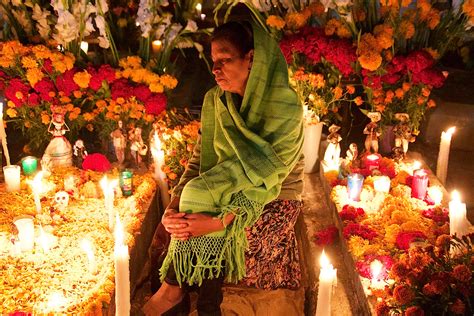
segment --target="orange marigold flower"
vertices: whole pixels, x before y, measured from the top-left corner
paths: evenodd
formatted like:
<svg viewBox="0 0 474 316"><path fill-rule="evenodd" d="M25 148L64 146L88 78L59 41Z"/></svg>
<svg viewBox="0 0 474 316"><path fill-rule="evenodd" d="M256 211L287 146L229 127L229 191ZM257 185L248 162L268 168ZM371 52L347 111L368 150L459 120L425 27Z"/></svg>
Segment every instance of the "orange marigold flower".
<svg viewBox="0 0 474 316"><path fill-rule="evenodd" d="M82 93L82 92L78 90L74 90L76 91L73 91L73 96L76 98L81 98L83 94Z"/></svg>
<svg viewBox="0 0 474 316"><path fill-rule="evenodd" d="M341 87L340 86L336 86L333 90L334 98L336 99L340 99L342 96L343 95L343 91Z"/></svg>
<svg viewBox="0 0 474 316"><path fill-rule="evenodd" d="M18 114L16 109L12 108L8 108L6 111L6 113L10 118L14 118L17 117L17 113Z"/></svg>
<svg viewBox="0 0 474 316"><path fill-rule="evenodd" d="M390 308L385 301L381 301L383 302L378 302L376 306L376 315L379 316L389 316L390 314Z"/></svg>
<svg viewBox="0 0 474 316"><path fill-rule="evenodd" d="M407 92L408 91L411 89L412 85L412 84L408 82L404 82L402 85L402 87L403 91Z"/></svg>
<svg viewBox="0 0 474 316"><path fill-rule="evenodd" d="M96 106L100 109L106 107L107 105L106 101L105 101L101 99L102 100L97 100L96 102Z"/></svg>
<svg viewBox="0 0 474 316"><path fill-rule="evenodd" d="M83 117L85 121L89 121L88 122L93 120L95 116L91 113L84 113Z"/></svg>
<svg viewBox="0 0 474 316"><path fill-rule="evenodd" d="M149 85L149 87L150 91L156 93L161 93L165 90L164 89L163 85L157 82L154 82Z"/></svg>
<svg viewBox="0 0 474 316"><path fill-rule="evenodd" d="M431 90L425 87L423 87L421 91L421 92L424 97L428 97L430 95L431 91Z"/></svg>
<svg viewBox="0 0 474 316"><path fill-rule="evenodd" d="M349 94L351 94L355 93L355 87L352 85L348 85L347 84L346 89Z"/></svg>
<svg viewBox="0 0 474 316"><path fill-rule="evenodd" d="M36 46L32 46L32 52L38 60L39 59L45 59L50 58L51 54L51 52L48 47L47 47L43 45L34 45Z"/></svg>
<svg viewBox="0 0 474 316"><path fill-rule="evenodd" d="M425 316L424 311L421 307L417 306L411 306L407 308L404 315L407 316Z"/></svg>
<svg viewBox="0 0 474 316"><path fill-rule="evenodd" d="M68 103L67 105L66 103L66 110L69 111L73 111L74 109L74 105L72 103Z"/></svg>
<svg viewBox="0 0 474 316"><path fill-rule="evenodd" d="M77 72L73 77L74 82L80 87L85 89L86 88L90 85L89 84L91 76L87 71L88 70L85 70L81 72Z"/></svg>
<svg viewBox="0 0 474 316"><path fill-rule="evenodd" d="M359 96L355 98L354 101L357 106L359 106L363 104L363 100L362 97Z"/></svg>
<svg viewBox="0 0 474 316"><path fill-rule="evenodd" d="M396 280L399 280L405 277L408 271L407 267L402 263L401 262L397 262L393 264L391 269L390 272L390 277Z"/></svg>
<svg viewBox="0 0 474 316"><path fill-rule="evenodd" d="M160 77L160 83L165 87L169 89L173 89L177 86L178 82L178 80L174 77L170 75L166 74Z"/></svg>
<svg viewBox="0 0 474 316"><path fill-rule="evenodd" d="M374 98L384 97L384 93L383 89L374 89L372 93Z"/></svg>
<svg viewBox="0 0 474 316"><path fill-rule="evenodd" d="M463 12L472 20L474 17L474 0L465 0L462 7Z"/></svg>
<svg viewBox="0 0 474 316"><path fill-rule="evenodd" d="M116 100L117 103L119 104L123 104L125 101L126 100L122 97L118 97Z"/></svg>
<svg viewBox="0 0 474 316"><path fill-rule="evenodd" d="M398 99L402 99L404 95L404 93L405 93L403 89L399 88L395 90L395 95Z"/></svg>
<svg viewBox="0 0 474 316"><path fill-rule="evenodd" d="M415 33L415 28L414 24L410 21L406 20L403 20L400 24L400 31L403 36L405 39L409 39L413 37Z"/></svg>
<svg viewBox="0 0 474 316"><path fill-rule="evenodd" d="M284 28L286 23L284 19L279 16L273 15L271 15L267 18L266 23L269 26L277 29L280 30Z"/></svg>
<svg viewBox="0 0 474 316"><path fill-rule="evenodd" d="M25 56L21 58L21 61L23 68L28 69L37 68L38 66L38 64L36 60L28 56Z"/></svg>
<svg viewBox="0 0 474 316"><path fill-rule="evenodd" d="M472 277L472 273L471 271L466 265L462 264L454 267L453 270L452 274L454 278L462 282L468 282L470 281Z"/></svg>
<svg viewBox="0 0 474 316"><path fill-rule="evenodd" d="M375 36L369 33L366 33L361 36L361 39L358 48L358 53L361 55L365 54L371 51L374 51L378 53L382 51L382 48L380 47L378 42Z"/></svg>
<svg viewBox="0 0 474 316"><path fill-rule="evenodd" d="M449 247L451 239L451 236L449 235L443 235L445 234L438 236L436 240L435 245L438 247L446 248Z"/></svg>
<svg viewBox="0 0 474 316"><path fill-rule="evenodd" d="M440 22L440 13L438 10L434 9L431 9L427 17L427 21L428 27L433 31Z"/></svg>
<svg viewBox="0 0 474 316"><path fill-rule="evenodd" d="M30 128L31 126L31 122L30 121L26 121L25 120L24 125L26 128Z"/></svg>
<svg viewBox="0 0 474 316"><path fill-rule="evenodd" d="M325 34L329 36L334 35L341 24L342 23L338 20L333 18L326 23L325 30Z"/></svg>
<svg viewBox="0 0 474 316"><path fill-rule="evenodd" d="M426 99L424 97L420 96L418 96L417 99L417 104L419 105L423 105L426 101Z"/></svg>
<svg viewBox="0 0 474 316"><path fill-rule="evenodd" d="M417 8L418 8L420 12L420 16L422 20L425 20L427 17L431 9L431 3L428 1L430 0L419 0L416 2Z"/></svg>
<svg viewBox="0 0 474 316"><path fill-rule="evenodd" d="M463 301L458 298L450 307L450 311L457 315L465 315L465 305Z"/></svg>
<svg viewBox="0 0 474 316"><path fill-rule="evenodd" d="M405 285L399 285L397 286L396 286L393 292L393 296L397 302L403 305L410 303L415 297L415 295L412 289Z"/></svg>
<svg viewBox="0 0 474 316"><path fill-rule="evenodd" d="M325 8L323 4L322 4L318 1L319 2L315 2L309 5L307 8L313 15L320 15L324 13L325 12Z"/></svg>
<svg viewBox="0 0 474 316"><path fill-rule="evenodd" d="M428 47L423 49L425 50L425 51L429 53L432 57L432 58L436 60L440 58L440 56L437 50L436 50L432 48Z"/></svg>
<svg viewBox="0 0 474 316"><path fill-rule="evenodd" d="M395 95L393 91L392 90L388 90L386 93L386 97L392 99L394 96Z"/></svg>
<svg viewBox="0 0 474 316"><path fill-rule="evenodd" d="M34 87L36 83L40 81L44 77L44 73L38 68L30 68L32 69L28 69L26 73L26 77L31 86Z"/></svg>
<svg viewBox="0 0 474 316"><path fill-rule="evenodd" d="M366 12L362 9L355 9L353 12L354 17L353 15L355 21L358 22L360 22L365 21L366 17Z"/></svg>
<svg viewBox="0 0 474 316"><path fill-rule="evenodd" d="M167 174L167 177L171 180L175 180L177 178L177 174L173 173L175 172L171 172Z"/></svg>
<svg viewBox="0 0 474 316"><path fill-rule="evenodd" d="M385 105L381 104L375 106L376 110L377 111L382 113L383 111L384 113L384 111L386 107Z"/></svg>
<svg viewBox="0 0 474 316"><path fill-rule="evenodd" d="M306 15L297 12L293 12L286 15L285 20L289 28L294 29L299 29L306 25L307 21L309 17Z"/></svg>
<svg viewBox="0 0 474 316"><path fill-rule="evenodd" d="M377 70L380 66L382 62L382 58L381 55L376 52L372 51L358 57L359 62L363 68L368 70L373 71Z"/></svg>
<svg viewBox="0 0 474 316"><path fill-rule="evenodd" d="M352 36L351 30L345 25L342 25L338 27L336 33L338 37L343 38L351 38Z"/></svg>

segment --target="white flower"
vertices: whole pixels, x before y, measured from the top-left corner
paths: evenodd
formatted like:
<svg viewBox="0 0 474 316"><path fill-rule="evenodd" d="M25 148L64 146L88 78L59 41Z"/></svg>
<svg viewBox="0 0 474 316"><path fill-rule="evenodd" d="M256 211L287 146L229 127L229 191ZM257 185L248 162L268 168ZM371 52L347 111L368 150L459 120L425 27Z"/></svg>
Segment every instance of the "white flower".
<svg viewBox="0 0 474 316"><path fill-rule="evenodd" d="M150 9L153 5L152 1L146 0L140 0L139 7L138 9L136 22L138 23L142 32L142 37L148 38L151 30L152 30L152 27L153 15Z"/></svg>
<svg viewBox="0 0 474 316"><path fill-rule="evenodd" d="M37 28L40 35L43 39L47 39L49 38L49 34L51 30L49 25L47 19L50 14L47 10L42 11L41 7L37 4L35 4L33 8L33 13L32 17L37 23Z"/></svg>
<svg viewBox="0 0 474 316"><path fill-rule="evenodd" d="M95 21L97 28L99 31L100 35L98 38L99 42L99 46L103 48L109 48L110 44L106 34L105 26L105 22L106 23L104 18L102 15L98 15L97 17L96 15Z"/></svg>
<svg viewBox="0 0 474 316"><path fill-rule="evenodd" d="M110 47L110 43L107 37L103 36L99 36L98 38L99 42L99 46L106 49Z"/></svg>
<svg viewBox="0 0 474 316"><path fill-rule="evenodd" d="M334 0L321 0L320 2L322 3L325 8L326 13L328 10L329 9L334 9L336 7L334 3Z"/></svg>
<svg viewBox="0 0 474 316"><path fill-rule="evenodd" d="M192 20L188 19L187 24L185 28L185 31L196 32L198 29L196 22Z"/></svg>
<svg viewBox="0 0 474 316"><path fill-rule="evenodd" d="M258 11L262 12L266 12L270 10L271 8L271 2L268 0L251 0L252 4Z"/></svg>
<svg viewBox="0 0 474 316"><path fill-rule="evenodd" d="M84 36L88 36L91 33L95 31L95 29L92 22L92 17L89 17L85 25Z"/></svg>
<svg viewBox="0 0 474 316"><path fill-rule="evenodd" d="M193 42L194 46L201 55L203 52L203 47L200 43L194 42L194 44Z"/></svg>
<svg viewBox="0 0 474 316"><path fill-rule="evenodd" d="M99 10L97 11L101 13L102 13L102 14L107 12L108 10L108 5L106 0L97 0L96 4L97 4Z"/></svg>
<svg viewBox="0 0 474 316"><path fill-rule="evenodd" d="M15 7L18 7L22 5L22 3L23 5L22 0L11 0L11 4Z"/></svg>
<svg viewBox="0 0 474 316"><path fill-rule="evenodd" d="M51 5L54 9L54 10L59 12L60 11L66 10L65 9L65 8L62 0L51 0Z"/></svg>
<svg viewBox="0 0 474 316"><path fill-rule="evenodd" d="M171 27L167 35L167 41L168 43L172 43L177 36L178 34L181 30L183 28L181 24L175 23L171 26Z"/></svg>
<svg viewBox="0 0 474 316"><path fill-rule="evenodd" d="M72 14L68 11L64 11L60 10L58 13L58 18L56 28L57 33L53 36L55 40L59 43L64 45L76 39L79 31L79 25Z"/></svg>
<svg viewBox="0 0 474 316"><path fill-rule="evenodd" d="M181 48L192 48L193 46L193 41L189 38L180 38L176 45L176 47Z"/></svg>

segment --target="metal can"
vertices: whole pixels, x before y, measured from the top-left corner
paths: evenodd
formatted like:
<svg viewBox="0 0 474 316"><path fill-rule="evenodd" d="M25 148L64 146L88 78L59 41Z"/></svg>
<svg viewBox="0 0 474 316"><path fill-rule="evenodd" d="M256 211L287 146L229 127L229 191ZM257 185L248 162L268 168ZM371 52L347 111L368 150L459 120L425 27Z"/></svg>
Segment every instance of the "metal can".
<svg viewBox="0 0 474 316"><path fill-rule="evenodd" d="M120 187L122 191L123 196L131 196L133 193L133 180L132 182L133 176L133 171L129 169L126 169L120 172Z"/></svg>

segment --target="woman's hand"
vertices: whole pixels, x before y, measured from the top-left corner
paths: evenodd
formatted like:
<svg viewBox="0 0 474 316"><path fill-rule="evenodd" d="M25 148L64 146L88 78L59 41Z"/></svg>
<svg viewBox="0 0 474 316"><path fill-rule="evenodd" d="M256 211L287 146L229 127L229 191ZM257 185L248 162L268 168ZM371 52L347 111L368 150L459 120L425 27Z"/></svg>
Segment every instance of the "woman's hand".
<svg viewBox="0 0 474 316"><path fill-rule="evenodd" d="M181 231L185 232L189 232L190 236L196 237L208 234L214 232L223 230L224 226L222 222L219 218L210 216L206 214L197 213L195 214L186 214L185 218L188 226Z"/></svg>
<svg viewBox="0 0 474 316"><path fill-rule="evenodd" d="M161 221L167 232L169 232L173 238L182 239L180 240L185 240L190 237L189 233L182 230L188 226L187 220L185 219L186 213L180 213L173 209L167 208L163 216Z"/></svg>

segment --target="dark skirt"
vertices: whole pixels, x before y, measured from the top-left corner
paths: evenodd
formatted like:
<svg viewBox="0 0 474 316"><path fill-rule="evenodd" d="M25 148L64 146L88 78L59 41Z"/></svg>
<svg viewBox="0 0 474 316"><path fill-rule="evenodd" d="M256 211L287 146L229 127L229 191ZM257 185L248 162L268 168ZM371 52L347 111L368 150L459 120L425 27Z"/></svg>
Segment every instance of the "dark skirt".
<svg viewBox="0 0 474 316"><path fill-rule="evenodd" d="M262 215L253 226L246 229L247 237L249 244L249 248L246 252L246 277L241 281L245 285L263 289L275 289L279 288L296 289L300 286L301 276L298 249L294 228L296 222L303 205L303 201L289 200L276 200L266 205Z"/></svg>

